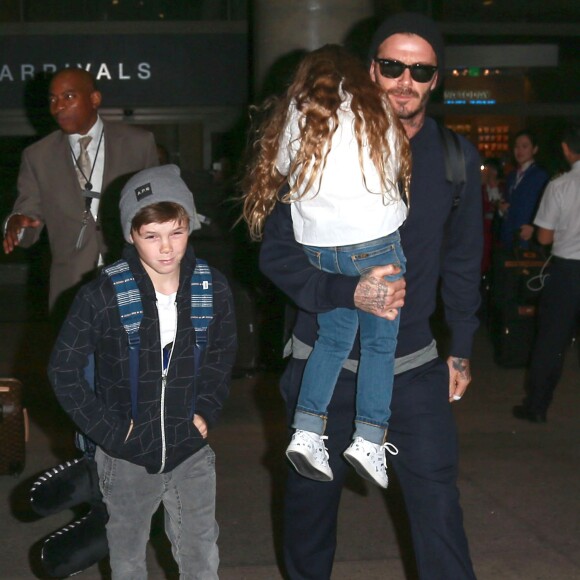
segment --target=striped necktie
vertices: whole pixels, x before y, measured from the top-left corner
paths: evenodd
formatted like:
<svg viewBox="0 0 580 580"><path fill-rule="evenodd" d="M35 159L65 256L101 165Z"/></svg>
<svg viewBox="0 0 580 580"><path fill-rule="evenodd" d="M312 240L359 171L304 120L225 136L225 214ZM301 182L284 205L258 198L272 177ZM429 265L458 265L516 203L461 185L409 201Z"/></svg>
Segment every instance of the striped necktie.
<svg viewBox="0 0 580 580"><path fill-rule="evenodd" d="M90 158L87 150L88 146L92 139L92 137L87 135L88 136L81 137L78 142L80 147L80 152L78 158L77 157L76 170L81 188L85 189L85 185L90 181L92 167Z"/></svg>

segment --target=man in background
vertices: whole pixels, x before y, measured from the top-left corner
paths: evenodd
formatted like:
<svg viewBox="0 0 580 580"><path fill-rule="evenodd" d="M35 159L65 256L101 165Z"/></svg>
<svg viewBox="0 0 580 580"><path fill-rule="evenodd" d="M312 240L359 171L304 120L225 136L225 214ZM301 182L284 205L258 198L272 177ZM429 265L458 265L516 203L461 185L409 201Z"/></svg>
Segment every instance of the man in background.
<svg viewBox="0 0 580 580"><path fill-rule="evenodd" d="M49 96L50 112L60 128L24 150L17 182L18 195L12 213L5 222L3 247L6 254L11 253L17 245L26 248L38 241L43 227L47 228L52 260L50 271L49 308L53 311L62 293L74 287L89 273L104 261L107 250L102 232L101 203L113 194L113 189L119 191L122 184L115 181L143 169L158 165L156 148L152 134L138 128L105 121L97 114L103 98L92 75L84 69L70 69L58 71L50 81Z"/></svg>
<svg viewBox="0 0 580 580"><path fill-rule="evenodd" d="M565 352L571 341L580 317L580 125L568 126L564 132L561 146L564 155L572 170L551 181L547 186L534 221L538 243L552 246L552 255L544 289L540 298L538 332L528 374L527 395L522 404L514 407L513 413L516 418L538 423L546 423L547 411L552 401L554 392L561 376Z"/></svg>

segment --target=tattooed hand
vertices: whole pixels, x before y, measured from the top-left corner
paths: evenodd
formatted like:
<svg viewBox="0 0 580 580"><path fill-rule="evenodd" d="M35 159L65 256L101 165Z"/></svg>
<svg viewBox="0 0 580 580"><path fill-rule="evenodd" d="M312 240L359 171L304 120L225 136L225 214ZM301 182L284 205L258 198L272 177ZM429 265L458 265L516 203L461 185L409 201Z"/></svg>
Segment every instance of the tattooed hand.
<svg viewBox="0 0 580 580"><path fill-rule="evenodd" d="M449 385L449 401L451 402L460 400L467 388L471 380L470 362L469 359L454 357L448 357L447 362L449 369L450 380Z"/></svg>
<svg viewBox="0 0 580 580"><path fill-rule="evenodd" d="M369 272L362 275L356 288L354 296L354 302L356 307L364 311L386 319L393 320L397 317L399 309L404 305L405 289L405 280L401 279L394 282L387 282L383 276L396 274L399 270L396 266L390 265L372 268Z"/></svg>

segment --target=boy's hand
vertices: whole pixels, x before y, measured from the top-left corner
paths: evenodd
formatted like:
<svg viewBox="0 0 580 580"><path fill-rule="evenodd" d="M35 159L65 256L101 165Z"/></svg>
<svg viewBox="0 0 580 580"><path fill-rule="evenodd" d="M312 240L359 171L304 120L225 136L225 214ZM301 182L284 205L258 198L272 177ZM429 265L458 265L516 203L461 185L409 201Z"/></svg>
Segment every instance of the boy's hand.
<svg viewBox="0 0 580 580"><path fill-rule="evenodd" d="M206 421L200 415L196 414L194 414L193 422L195 426L198 430L204 439L207 438L208 430Z"/></svg>
<svg viewBox="0 0 580 580"><path fill-rule="evenodd" d="M132 418L131 421L129 429L124 442L128 442L127 441L132 432L134 424Z"/></svg>

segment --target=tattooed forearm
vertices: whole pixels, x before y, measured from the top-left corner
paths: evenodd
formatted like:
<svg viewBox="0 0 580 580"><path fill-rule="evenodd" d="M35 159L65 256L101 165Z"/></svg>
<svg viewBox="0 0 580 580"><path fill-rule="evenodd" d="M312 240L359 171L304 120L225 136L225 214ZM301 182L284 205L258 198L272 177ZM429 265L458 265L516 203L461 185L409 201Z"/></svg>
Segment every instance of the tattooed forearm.
<svg viewBox="0 0 580 580"><path fill-rule="evenodd" d="M451 360L453 368L460 376L463 380L467 381L471 381L470 363L468 359L456 357L451 357Z"/></svg>

